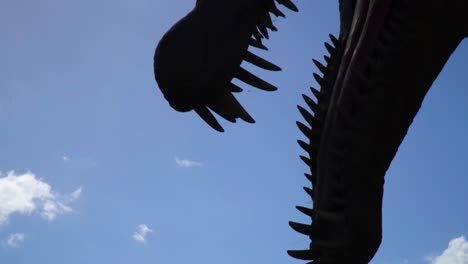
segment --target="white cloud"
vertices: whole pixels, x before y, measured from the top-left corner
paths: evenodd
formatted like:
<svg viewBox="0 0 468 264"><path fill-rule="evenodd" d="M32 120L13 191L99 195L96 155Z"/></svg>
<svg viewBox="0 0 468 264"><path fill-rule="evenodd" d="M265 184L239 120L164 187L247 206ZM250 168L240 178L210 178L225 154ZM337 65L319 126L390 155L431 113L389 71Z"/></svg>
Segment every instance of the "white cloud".
<svg viewBox="0 0 468 264"><path fill-rule="evenodd" d="M64 154L64 155L61 156L62 161L66 163L71 161L70 157Z"/></svg>
<svg viewBox="0 0 468 264"><path fill-rule="evenodd" d="M37 178L31 171L20 175L15 173L14 171L10 171L4 178L0 171L0 225L7 223L9 219L10 215L17 213L22 214L30 214L38 210L44 219L51 221L55 219L57 215L73 211L72 208L67 205L78 197L81 192L81 187L71 194L69 199L53 192L51 186L47 183Z"/></svg>
<svg viewBox="0 0 468 264"><path fill-rule="evenodd" d="M55 219L57 215L73 211L72 208L60 202L55 201L51 200L46 200L42 207L42 214L41 212L42 217L49 221L51 221Z"/></svg>
<svg viewBox="0 0 468 264"><path fill-rule="evenodd" d="M186 159L180 159L177 157L175 157L175 160L178 166L186 168L197 167L202 167L202 163L199 162Z"/></svg>
<svg viewBox="0 0 468 264"><path fill-rule="evenodd" d="M440 256L429 258L429 262L432 264L468 264L468 241L466 241L465 237L461 236L453 239L449 242L448 247Z"/></svg>
<svg viewBox="0 0 468 264"><path fill-rule="evenodd" d="M133 235L133 239L138 242L142 243L146 243L146 236L150 233L154 231L146 225L145 224L141 224L137 226L136 231Z"/></svg>
<svg viewBox="0 0 468 264"><path fill-rule="evenodd" d="M25 237L26 236L22 233L14 233L10 235L7 240L6 243L9 247L19 247L22 242L24 241Z"/></svg>
<svg viewBox="0 0 468 264"><path fill-rule="evenodd" d="M70 201L74 201L78 199L81 196L82 192L82 187L79 187L79 188L70 194Z"/></svg>

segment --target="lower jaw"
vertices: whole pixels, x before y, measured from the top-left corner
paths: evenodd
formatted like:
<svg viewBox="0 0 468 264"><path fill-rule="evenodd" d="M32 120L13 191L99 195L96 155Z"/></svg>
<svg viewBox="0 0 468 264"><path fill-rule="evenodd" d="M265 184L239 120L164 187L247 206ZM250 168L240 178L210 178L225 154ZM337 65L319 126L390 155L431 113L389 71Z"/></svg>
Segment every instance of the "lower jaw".
<svg viewBox="0 0 468 264"><path fill-rule="evenodd" d="M347 220L343 237L346 242L345 250L346 260L354 260L358 263L369 261L378 249L381 237L381 216L384 176L425 96L432 83L461 39L444 28L432 29L439 25L428 13L419 20L412 19L400 21L396 28L391 28L395 14L392 13L399 1L395 1L391 4L376 10L374 16L356 17L348 37L346 47L331 101L318 156L319 162L317 199L319 203L313 206L321 208L329 198L330 193L319 189L332 189L336 183L333 179L339 178L345 190L345 199L348 203L345 212ZM336 153L336 138L343 139L339 151L345 156L341 164L337 164L331 153ZM335 166L342 166L341 175L332 175ZM375 18L375 24L365 23ZM360 7L368 13L371 8Z"/></svg>

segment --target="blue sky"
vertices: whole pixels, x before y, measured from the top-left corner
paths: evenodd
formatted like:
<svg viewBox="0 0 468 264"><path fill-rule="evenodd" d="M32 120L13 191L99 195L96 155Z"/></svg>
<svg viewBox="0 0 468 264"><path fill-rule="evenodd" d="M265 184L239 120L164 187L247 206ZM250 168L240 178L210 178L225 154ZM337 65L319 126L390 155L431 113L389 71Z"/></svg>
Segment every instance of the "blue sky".
<svg viewBox="0 0 468 264"><path fill-rule="evenodd" d="M300 117L295 105L302 104L301 97L314 82L312 57L321 60L326 51L323 45L329 33L338 33L338 1L297 1L300 13L285 12L288 19L276 19L278 30L266 43L270 52L254 51L284 68L280 73L269 73L256 68L252 71L281 88L272 94L247 87L237 98L257 121L256 125L223 123L226 133L217 133L193 113L184 114L173 111L162 96L153 79L152 60L155 46L166 30L193 7L195 1L129 0L99 1L17 0L3 2L0 11L0 73L0 172L0 262L20 264L41 263L304 263L288 257L285 250L305 248L308 240L289 229L287 221L309 221L293 208L297 205L310 205L311 201L301 189L307 183L302 174L308 170L298 157L301 152L295 141L302 137L294 124ZM384 207L384 240L372 264L430 263L435 264L468 263L468 226L466 160L468 147L466 114L468 110L467 44L463 42L434 84L386 176ZM456 261L450 258L459 255L465 259Z"/></svg>

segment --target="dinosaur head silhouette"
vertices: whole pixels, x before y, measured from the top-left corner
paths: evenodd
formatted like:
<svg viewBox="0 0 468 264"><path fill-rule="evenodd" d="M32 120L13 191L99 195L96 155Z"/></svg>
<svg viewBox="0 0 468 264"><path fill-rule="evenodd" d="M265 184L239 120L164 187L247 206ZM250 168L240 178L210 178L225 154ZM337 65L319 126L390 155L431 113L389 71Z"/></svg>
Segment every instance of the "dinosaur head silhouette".
<svg viewBox="0 0 468 264"><path fill-rule="evenodd" d="M156 49L154 60L155 77L162 92L169 103L175 110L184 112L194 110L212 127L219 131L224 131L209 109L213 111L229 121L234 122L239 118L252 124L254 120L240 104L232 93L241 92L241 88L231 82L234 77L262 90L271 91L278 89L245 70L240 65L244 60L267 70L278 71L279 67L255 55L248 50L249 46L266 49L262 42L262 38L268 38L268 29L276 31L270 17L270 13L279 16L285 16L276 6L274 0L262 0L254 1L248 0L234 1L200 0L196 4L193 10L179 21L163 36ZM293 10L298 10L289 0L277 1Z"/></svg>

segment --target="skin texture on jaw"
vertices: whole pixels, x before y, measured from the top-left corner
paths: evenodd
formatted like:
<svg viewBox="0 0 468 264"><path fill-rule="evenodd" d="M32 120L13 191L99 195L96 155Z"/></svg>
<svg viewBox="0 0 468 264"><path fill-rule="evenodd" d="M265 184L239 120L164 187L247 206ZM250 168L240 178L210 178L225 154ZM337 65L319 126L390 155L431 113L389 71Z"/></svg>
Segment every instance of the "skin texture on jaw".
<svg viewBox="0 0 468 264"><path fill-rule="evenodd" d="M312 241L307 249L287 251L293 257L318 263L368 263L376 253L382 238L382 201L384 188L384 176L428 90L450 56L467 33L468 23L464 17L468 6L468 2L463 0L340 0L341 27L338 39L330 35L331 42L325 45L330 54L325 57L326 65L314 61L321 73L313 74L321 88L311 90L317 100L303 94L305 105L298 108L305 121L296 123L306 139L297 141L307 154L300 158L310 167L310 173L305 174L314 188L304 187L305 192L313 199L314 208L296 207L311 218L311 224L289 223L293 229L310 237ZM231 94L243 90L229 82L235 77L260 89L271 91L277 88L239 67L243 59L267 70L280 70L276 65L269 63L247 51L248 45L265 49L260 39L269 37L267 29L277 30L271 23L270 14L282 16L273 0L258 0L228 1L200 0L192 11L169 30L160 42L155 52L155 76L160 88L172 107L179 111L195 110L210 126L219 131L223 130L209 109L231 122L239 118L249 122L255 122ZM293 10L298 10L291 1L275 1Z"/></svg>

